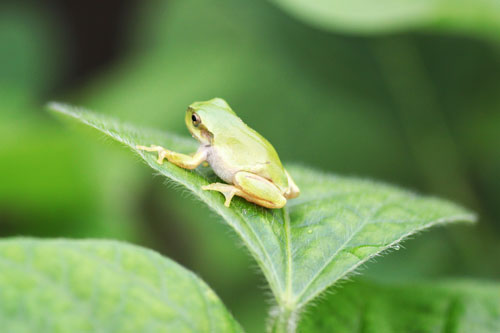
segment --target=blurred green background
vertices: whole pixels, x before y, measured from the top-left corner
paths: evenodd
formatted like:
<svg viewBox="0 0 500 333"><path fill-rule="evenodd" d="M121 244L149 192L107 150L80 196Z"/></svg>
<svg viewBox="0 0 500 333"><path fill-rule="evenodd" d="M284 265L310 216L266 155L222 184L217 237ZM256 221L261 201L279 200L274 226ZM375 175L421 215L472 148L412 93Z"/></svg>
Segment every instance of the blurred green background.
<svg viewBox="0 0 500 333"><path fill-rule="evenodd" d="M445 1L423 1L417 6L402 8L410 2L401 0L394 10L395 1L385 0L378 7L369 1L356 0L358 7L343 1L328 10L307 7L307 1L294 0L264 1L223 0L207 1L73 1L55 0L42 2L24 1L2 1L0 14L0 236L26 235L44 237L110 238L126 240L157 250L200 275L221 297L238 321L250 332L263 331L269 301L265 281L235 235L215 215L183 189L172 186L161 177L154 177L151 170L125 149L82 127L63 124L43 109L48 100L60 100L108 114L133 123L188 135L182 118L189 103L218 96L226 99L243 120L271 141L284 161L308 165L328 172L376 179L452 200L478 212L481 222L475 226L456 226L432 230L404 243L405 249L377 259L362 270L371 279L398 280L445 277L500 279L500 4L485 0L477 2L461 0L459 8Z"/></svg>

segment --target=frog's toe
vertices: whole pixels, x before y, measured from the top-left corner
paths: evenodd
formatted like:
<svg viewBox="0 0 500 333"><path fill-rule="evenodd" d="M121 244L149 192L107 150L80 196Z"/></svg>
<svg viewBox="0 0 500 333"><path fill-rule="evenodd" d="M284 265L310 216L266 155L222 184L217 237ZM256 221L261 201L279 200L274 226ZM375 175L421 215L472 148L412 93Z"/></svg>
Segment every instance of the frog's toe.
<svg viewBox="0 0 500 333"><path fill-rule="evenodd" d="M221 193L225 196L225 201L224 206L229 207L231 202L234 195L240 195L241 190L240 190L232 185L225 184L221 183L213 183L208 185L202 186L202 189L205 190L217 191Z"/></svg>

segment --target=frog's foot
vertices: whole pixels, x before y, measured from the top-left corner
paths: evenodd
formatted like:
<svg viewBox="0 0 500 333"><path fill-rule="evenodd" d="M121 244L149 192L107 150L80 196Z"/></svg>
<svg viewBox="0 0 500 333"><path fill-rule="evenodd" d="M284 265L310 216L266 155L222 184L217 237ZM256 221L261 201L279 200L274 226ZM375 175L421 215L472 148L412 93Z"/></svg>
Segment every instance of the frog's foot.
<svg viewBox="0 0 500 333"><path fill-rule="evenodd" d="M157 161L159 164L163 164L163 160L166 159L170 162L182 168L189 169L194 169L206 160L207 154L207 150L202 147L195 153L192 155L188 155L171 151L160 146L152 145L149 147L138 145L136 145L136 149L152 152L158 152L158 157Z"/></svg>
<svg viewBox="0 0 500 333"><path fill-rule="evenodd" d="M202 186L202 189L205 190L216 191L220 192L224 195L226 199L224 205L229 208L232 198L236 195L243 196L242 194L244 194L241 190L236 187L235 186L221 183L213 183L208 185Z"/></svg>
<svg viewBox="0 0 500 333"><path fill-rule="evenodd" d="M136 149L142 150L150 152L158 152L158 157L157 161L159 164L163 164L163 161L170 152L170 151L160 146L154 145L152 145L149 147L138 145L136 145Z"/></svg>

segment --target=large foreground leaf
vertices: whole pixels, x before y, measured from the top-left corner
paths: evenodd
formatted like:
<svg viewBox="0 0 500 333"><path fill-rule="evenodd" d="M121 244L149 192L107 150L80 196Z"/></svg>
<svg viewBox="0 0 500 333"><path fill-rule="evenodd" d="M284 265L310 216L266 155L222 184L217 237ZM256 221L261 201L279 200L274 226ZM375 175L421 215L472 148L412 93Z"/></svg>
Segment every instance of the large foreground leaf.
<svg viewBox="0 0 500 333"><path fill-rule="evenodd" d="M240 332L240 328L211 289L193 274L175 263L150 250L114 241L87 240L83 241L59 240L10 239L0 241L0 326L2 332L181 332Z"/></svg>
<svg viewBox="0 0 500 333"><path fill-rule="evenodd" d="M421 197L394 187L368 181L329 175L301 167L289 167L290 172L302 190L302 196L289 202L285 209L271 210L251 204L240 198L234 198L230 208L226 208L221 194L202 190L201 186L217 179L206 169L200 168L195 171L186 170L169 163L157 164L155 154L135 150L136 144L146 145L155 144L183 152L194 151L196 145L193 141L151 130L140 130L100 115L63 105L52 103L50 108L79 120L124 143L137 152L151 167L167 177L186 186L212 209L222 216L241 238L260 266L281 309L291 312L303 306L331 285L372 257L393 246L409 235L433 225L457 221L474 221L474 216L460 207L439 199ZM179 112L179 122L184 118Z"/></svg>
<svg viewBox="0 0 500 333"><path fill-rule="evenodd" d="M500 332L500 285L482 282L450 281L443 283L418 283L392 286L358 281L339 289L337 293L330 295L325 299L320 301L316 307L311 307L299 325L299 332L414 332L476 332L489 333Z"/></svg>
<svg viewBox="0 0 500 333"><path fill-rule="evenodd" d="M418 1L408 0L380 0L376 1L364 0L319 0L315 1L301 0L272 0L289 13L311 24L325 29L368 34L406 30L410 29L461 32L499 38L500 20L500 2L493 0L422 0Z"/></svg>

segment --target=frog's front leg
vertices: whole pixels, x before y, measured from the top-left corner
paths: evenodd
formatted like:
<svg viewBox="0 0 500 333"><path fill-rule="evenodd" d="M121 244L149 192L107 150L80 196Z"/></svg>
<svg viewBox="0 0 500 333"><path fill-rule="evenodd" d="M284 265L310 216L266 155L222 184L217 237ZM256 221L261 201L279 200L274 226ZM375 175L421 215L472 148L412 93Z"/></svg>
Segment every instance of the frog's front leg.
<svg viewBox="0 0 500 333"><path fill-rule="evenodd" d="M207 151L204 147L200 147L196 153L192 155L192 156L171 151L160 146L152 145L149 147L137 145L136 148L142 150L153 152L158 152L158 158L157 162L162 165L165 158L170 162L180 167L188 169L194 169L206 160L207 155Z"/></svg>

